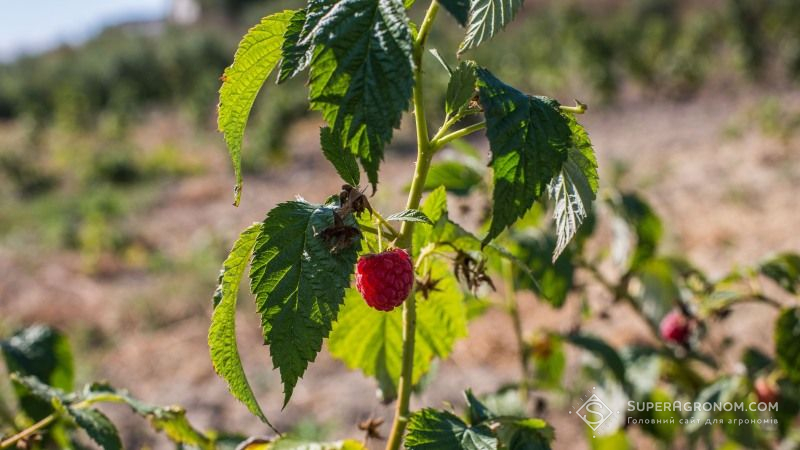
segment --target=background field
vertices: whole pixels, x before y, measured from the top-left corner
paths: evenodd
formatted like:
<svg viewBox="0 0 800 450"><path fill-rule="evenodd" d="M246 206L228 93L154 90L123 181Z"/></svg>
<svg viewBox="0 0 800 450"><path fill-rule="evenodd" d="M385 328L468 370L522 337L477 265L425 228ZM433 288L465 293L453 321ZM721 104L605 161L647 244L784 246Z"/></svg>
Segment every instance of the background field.
<svg viewBox="0 0 800 450"><path fill-rule="evenodd" d="M245 189L240 209L231 206L233 178L223 140L214 130L217 78L229 62L239 36L262 15L275 10L274 3L206 1L197 23L147 22L114 27L80 45L60 48L0 65L0 337L30 323L54 324L71 338L78 360L78 380L106 379L152 402L183 404L192 420L203 427L252 435L266 431L228 393L210 365L205 341L218 267L240 229L261 218L277 202L298 195L320 202L341 183L318 149L319 115L309 113L301 79L279 90L265 87L247 132ZM800 6L793 0L645 1L538 1L528 1L522 16L489 47L469 55L525 91L553 95L567 105L575 97L591 106L583 121L598 151L602 183L640 189L667 224L666 252L688 256L715 277L779 251L800 251L800 214L797 210L800 174ZM271 368L251 302L244 301L240 317L240 346L253 386L276 427L310 436L336 438L357 435L356 423L371 416L390 417L391 409L372 401L375 383L322 353L299 384L291 404L282 413L279 377ZM514 339L506 316L493 312L471 323L469 338L460 342L452 359L441 364L432 385L412 402L414 407L460 401L463 386L485 393L519 377ZM746 344L770 353L775 310L756 305L741 307L706 341L710 349L731 338L730 369ZM400 206L413 165L413 133L408 116L387 155L382 185L372 203L387 211ZM556 449L586 448L584 426L569 414L570 396L543 394L548 404L542 415L557 427ZM525 329L568 331L581 311L578 297L558 311L530 296L522 300ZM594 319L587 327L616 345L650 339L646 327L620 307L606 319ZM121 409L110 408L129 448L169 448L169 444ZM444 14L432 44L452 61L461 30ZM430 84L443 87L447 76L432 57L425 64ZM610 300L597 288L587 300L598 310ZM590 387L569 374L564 382L577 392ZM472 144L486 150L486 141L478 136ZM578 355L570 353L569 366L578 365ZM429 98L432 108L443 99Z"/></svg>

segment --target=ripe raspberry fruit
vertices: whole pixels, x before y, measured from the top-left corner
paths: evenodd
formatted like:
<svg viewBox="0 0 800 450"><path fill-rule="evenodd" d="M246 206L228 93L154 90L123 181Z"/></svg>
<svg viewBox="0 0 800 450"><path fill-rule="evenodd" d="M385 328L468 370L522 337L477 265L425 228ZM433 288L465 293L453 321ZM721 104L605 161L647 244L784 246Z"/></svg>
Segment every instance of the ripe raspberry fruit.
<svg viewBox="0 0 800 450"><path fill-rule="evenodd" d="M778 401L780 396L778 386L774 382L769 380L765 377L758 377L754 384L754 389L759 402L766 403L774 403Z"/></svg>
<svg viewBox="0 0 800 450"><path fill-rule="evenodd" d="M664 317L660 324L660 333L662 338L666 340L683 346L687 345L692 331L692 324L689 318L678 310L673 310Z"/></svg>
<svg viewBox="0 0 800 450"><path fill-rule="evenodd" d="M413 285L414 277L414 270L409 254L404 249L393 249L381 253L362 256L357 263L356 274L356 287L369 306L375 309L383 311L389 311L402 304L409 294Z"/></svg>

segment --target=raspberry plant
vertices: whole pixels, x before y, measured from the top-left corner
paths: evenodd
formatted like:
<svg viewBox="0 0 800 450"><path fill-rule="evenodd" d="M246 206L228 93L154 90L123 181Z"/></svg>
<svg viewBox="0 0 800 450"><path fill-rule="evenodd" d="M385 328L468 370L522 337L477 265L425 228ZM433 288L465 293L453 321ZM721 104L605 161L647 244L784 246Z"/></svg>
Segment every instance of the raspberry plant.
<svg viewBox="0 0 800 450"><path fill-rule="evenodd" d="M469 418L466 422L448 412L428 409L412 414L408 405L412 390L435 358L447 358L456 339L466 335L467 293L492 282L486 273L487 265L506 264L529 277L529 284L538 285L530 269L497 241L535 205L550 198L557 236L551 259L557 261L588 216L598 187L597 165L591 142L573 114L585 112L585 105L563 106L551 98L528 95L504 83L487 68L462 56L468 50L485 44L514 19L523 0L433 0L418 25L407 14L414 0L310 0L305 8L270 14L244 36L220 88L219 123L232 158L236 179L234 204L239 204L242 190L241 149L247 118L256 96L272 72L277 70L277 84L308 70L309 107L320 112L328 125L320 130L320 148L347 185L337 194L318 204L299 199L281 203L240 235L222 269L209 336L212 363L235 397L269 425L249 385L237 351L234 318L240 280L249 266L250 285L274 367L281 373L285 407L309 363L313 362L327 337L331 354L376 379L386 401L396 399L396 411L386 449L397 450L405 438L406 448L514 448L549 447L553 429L539 419L495 415L468 393ZM429 178L433 157L452 141L485 130L491 152L491 214L481 238L449 219L445 189L434 186ZM404 250L412 258L416 281L401 309L385 312L370 308L352 286L357 258L385 248ZM378 190L381 161L405 110L413 111L418 153L404 211L385 216L370 205L362 190ZM423 68L427 39L442 6L467 32L457 52L460 62L452 67L438 51L431 51L450 76L441 127L431 134L424 107L425 75ZM369 304L388 293L361 290ZM360 188L362 169L367 178Z"/></svg>

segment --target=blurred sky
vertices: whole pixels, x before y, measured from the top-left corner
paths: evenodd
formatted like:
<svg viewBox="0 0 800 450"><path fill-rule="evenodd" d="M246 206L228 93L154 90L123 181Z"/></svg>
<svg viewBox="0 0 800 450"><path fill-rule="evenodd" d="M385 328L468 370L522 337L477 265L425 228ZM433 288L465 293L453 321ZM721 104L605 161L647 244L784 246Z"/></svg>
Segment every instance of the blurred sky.
<svg viewBox="0 0 800 450"><path fill-rule="evenodd" d="M64 42L77 43L99 32L105 26L135 20L144 20L164 17L170 9L171 0L0 0L0 61L7 61L20 54L39 52L56 46Z"/></svg>

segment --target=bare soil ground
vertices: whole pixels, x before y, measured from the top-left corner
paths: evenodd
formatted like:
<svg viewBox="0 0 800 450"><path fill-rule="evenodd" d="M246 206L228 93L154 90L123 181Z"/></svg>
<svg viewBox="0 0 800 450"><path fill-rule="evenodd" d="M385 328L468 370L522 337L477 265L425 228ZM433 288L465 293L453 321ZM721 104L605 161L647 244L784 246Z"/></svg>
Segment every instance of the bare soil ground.
<svg viewBox="0 0 800 450"><path fill-rule="evenodd" d="M628 104L605 110L592 110L582 119L597 148L602 171L607 174L614 161L623 161L631 169L625 183L641 188L663 218L669 231L665 248L693 259L701 267L719 276L734 265L751 263L776 250L800 251L800 213L797 208L800 182L800 141L781 142L746 127L737 139L726 137L732 122L760 99L763 92L702 98L686 103ZM105 276L86 275L76 254L34 255L0 247L0 322L8 327L35 322L51 323L69 332L79 350L81 380L100 378L130 389L136 396L155 403L184 405L193 421L204 427L253 434L265 433L266 429L229 395L210 365L206 345L211 290L217 274L209 270L207 285L197 286L191 278L165 285L167 276L136 270ZM276 203L300 195L317 202L337 190L341 182L317 150L317 123L302 123L293 134L289 161L258 176L247 176L241 208L231 207L232 174L218 136L195 136L190 128L174 121L155 119L136 134L143 146L162 140L179 142L206 158L208 173L172 183L152 209L134 219L132 226L169 257L181 259L211 241L227 248L241 229L259 219ZM239 318L239 345L254 387L274 424L284 430L299 421L310 420L330 425L333 438L360 435L355 424L371 416L391 418L391 408L377 403L374 383L322 353L300 382L289 406L281 412L281 387L262 342L251 302L244 301ZM493 311L471 323L469 338L459 343L451 360L442 363L437 377L424 394L413 399L413 408L450 402L461 406L461 391L469 386L479 393L488 392L518 377L514 340L506 316ZM774 312L765 307L753 306L739 309L721 333L769 350ZM413 170L413 155L405 150L388 153L381 188L373 203L385 211L400 205L403 185ZM577 311L577 298L558 311L527 297L522 299L525 329L568 330ZM568 414L568 401L553 401L544 416L557 427L556 449L586 449L584 426ZM614 311L610 320L589 322L588 328L617 344L648 338L648 330L623 311ZM120 409L110 409L115 418L124 424L124 438L129 448L170 448L169 443L145 430L145 424ZM798 92L774 92L785 101L800 104ZM608 302L601 292L593 292L592 303ZM408 130L400 133L400 149L410 140Z"/></svg>

